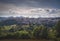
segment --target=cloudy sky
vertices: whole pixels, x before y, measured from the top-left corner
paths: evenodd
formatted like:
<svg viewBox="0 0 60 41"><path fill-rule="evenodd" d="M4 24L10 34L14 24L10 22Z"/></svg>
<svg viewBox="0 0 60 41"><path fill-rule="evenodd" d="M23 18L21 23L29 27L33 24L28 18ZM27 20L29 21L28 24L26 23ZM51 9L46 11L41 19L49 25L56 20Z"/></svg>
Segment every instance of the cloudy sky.
<svg viewBox="0 0 60 41"><path fill-rule="evenodd" d="M18 16L31 17L60 17L60 0L0 0L0 17L2 17L6 16L4 17L8 16L7 17L11 16L15 16L13 17Z"/></svg>

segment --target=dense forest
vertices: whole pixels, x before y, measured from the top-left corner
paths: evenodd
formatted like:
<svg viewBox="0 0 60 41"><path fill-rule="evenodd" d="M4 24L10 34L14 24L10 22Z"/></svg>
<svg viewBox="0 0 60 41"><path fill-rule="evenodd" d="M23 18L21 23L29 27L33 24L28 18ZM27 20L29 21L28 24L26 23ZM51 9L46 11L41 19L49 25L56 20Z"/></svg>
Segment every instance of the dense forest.
<svg viewBox="0 0 60 41"><path fill-rule="evenodd" d="M14 24L10 25L6 25L0 26L0 39L47 39L51 40L49 39L53 40L57 40L55 41L59 40L60 36L60 21L56 22L56 24L54 26L50 27L48 27L42 24L39 25L31 23L32 24L22 24L24 25L20 24L15 24L15 21ZM1 21L0 23L1 25ZM5 20L5 22L6 22L6 21ZM12 22L11 21L11 23L12 23ZM5 23L4 22L4 24L5 24Z"/></svg>

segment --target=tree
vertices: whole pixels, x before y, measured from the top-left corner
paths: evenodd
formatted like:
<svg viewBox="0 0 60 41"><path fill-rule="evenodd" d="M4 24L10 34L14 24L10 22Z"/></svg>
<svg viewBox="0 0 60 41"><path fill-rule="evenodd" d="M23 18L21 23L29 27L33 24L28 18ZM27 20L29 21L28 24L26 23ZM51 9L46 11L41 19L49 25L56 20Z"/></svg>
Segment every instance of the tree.
<svg viewBox="0 0 60 41"><path fill-rule="evenodd" d="M46 34L44 32L45 31L45 28L44 27L42 24L41 26L37 27L34 28L34 30L33 30L33 36L38 39L45 37ZM44 35L45 34L45 35ZM44 36L43 35L44 35Z"/></svg>
<svg viewBox="0 0 60 41"><path fill-rule="evenodd" d="M51 27L48 31L48 38L50 39L54 39L52 40L56 39L56 30L53 30Z"/></svg>
<svg viewBox="0 0 60 41"><path fill-rule="evenodd" d="M7 33L3 30L6 30L2 27L0 27L0 39L2 39L6 37L7 35Z"/></svg>
<svg viewBox="0 0 60 41"><path fill-rule="evenodd" d="M48 37L48 28L44 27L42 34L42 38L47 39Z"/></svg>
<svg viewBox="0 0 60 41"><path fill-rule="evenodd" d="M60 37L60 21L58 21L55 27L56 28L57 36L58 37Z"/></svg>
<svg viewBox="0 0 60 41"><path fill-rule="evenodd" d="M15 35L17 38L24 39L29 39L30 37L30 36L29 32L28 32L24 30L23 31L19 31L15 33Z"/></svg>

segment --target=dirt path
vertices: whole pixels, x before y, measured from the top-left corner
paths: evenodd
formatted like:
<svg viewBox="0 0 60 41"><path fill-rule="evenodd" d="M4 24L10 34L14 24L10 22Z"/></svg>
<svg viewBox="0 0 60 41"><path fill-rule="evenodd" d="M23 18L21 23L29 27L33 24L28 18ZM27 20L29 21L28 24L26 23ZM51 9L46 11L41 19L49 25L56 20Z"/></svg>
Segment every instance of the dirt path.
<svg viewBox="0 0 60 41"><path fill-rule="evenodd" d="M7 40L0 40L1 41L49 41L47 40L35 40L37 39L33 40L29 40L31 39L27 40L23 39L24 40L19 39L21 40L17 40L13 39L15 40L8 39L10 40L5 39Z"/></svg>

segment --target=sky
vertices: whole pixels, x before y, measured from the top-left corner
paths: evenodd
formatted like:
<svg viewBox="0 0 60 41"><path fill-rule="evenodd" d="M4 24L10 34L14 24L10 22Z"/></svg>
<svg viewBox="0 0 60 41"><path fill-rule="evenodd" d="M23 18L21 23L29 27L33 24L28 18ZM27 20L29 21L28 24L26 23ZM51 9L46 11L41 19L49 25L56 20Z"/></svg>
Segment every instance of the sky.
<svg viewBox="0 0 60 41"><path fill-rule="evenodd" d="M0 0L0 17L5 17L14 16L14 17L18 16L31 17L36 17L34 18L41 17L60 17L60 0Z"/></svg>

